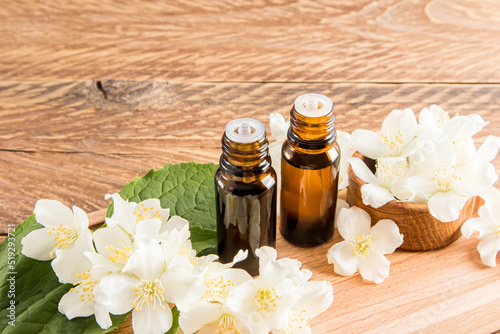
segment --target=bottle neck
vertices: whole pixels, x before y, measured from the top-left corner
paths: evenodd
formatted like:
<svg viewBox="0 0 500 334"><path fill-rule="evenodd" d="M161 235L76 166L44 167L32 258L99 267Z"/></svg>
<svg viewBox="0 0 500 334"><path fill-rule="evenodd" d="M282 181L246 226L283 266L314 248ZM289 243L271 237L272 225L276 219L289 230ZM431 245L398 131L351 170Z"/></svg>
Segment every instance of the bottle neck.
<svg viewBox="0 0 500 334"><path fill-rule="evenodd" d="M225 135L222 136L222 154L220 158L220 169L230 175L238 177L244 177L252 175L264 174L270 170L271 164L271 159L269 153L268 141L266 137L258 141L249 143L240 143L232 141Z"/></svg>
<svg viewBox="0 0 500 334"><path fill-rule="evenodd" d="M288 140L292 143L306 149L323 148L334 144L336 140L335 117L332 110L324 116L316 117L311 117L305 116L296 111L293 106L290 113L290 127L288 133Z"/></svg>

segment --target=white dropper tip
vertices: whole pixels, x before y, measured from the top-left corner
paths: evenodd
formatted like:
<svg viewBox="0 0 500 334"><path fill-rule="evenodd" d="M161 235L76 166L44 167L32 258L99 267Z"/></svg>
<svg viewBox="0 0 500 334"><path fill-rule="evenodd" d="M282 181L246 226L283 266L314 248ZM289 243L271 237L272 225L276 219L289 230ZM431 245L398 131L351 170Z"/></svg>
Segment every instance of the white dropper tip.
<svg viewBox="0 0 500 334"><path fill-rule="evenodd" d="M307 98L305 102L305 108L309 110L317 110L319 105L319 101L317 99L313 98Z"/></svg>
<svg viewBox="0 0 500 334"><path fill-rule="evenodd" d="M251 133L251 128L248 123L245 122L240 125L238 129L238 134L243 135L250 135Z"/></svg>

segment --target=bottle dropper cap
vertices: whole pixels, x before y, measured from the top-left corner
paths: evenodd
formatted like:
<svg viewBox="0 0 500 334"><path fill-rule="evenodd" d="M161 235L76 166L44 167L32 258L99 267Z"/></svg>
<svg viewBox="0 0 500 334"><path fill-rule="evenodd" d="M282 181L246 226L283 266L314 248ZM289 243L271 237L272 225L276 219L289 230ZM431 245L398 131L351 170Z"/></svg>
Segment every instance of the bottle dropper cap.
<svg viewBox="0 0 500 334"><path fill-rule="evenodd" d="M321 117L326 115L331 112L333 108L333 104L331 100L327 97L321 94L309 93L300 96L296 98L294 106L295 110L300 114L307 117Z"/></svg>
<svg viewBox="0 0 500 334"><path fill-rule="evenodd" d="M232 121L227 124L225 130L225 134L228 139L234 142L241 143L249 143L258 141L262 140L265 136L265 129L264 125L260 122L254 119L248 118L240 118Z"/></svg>

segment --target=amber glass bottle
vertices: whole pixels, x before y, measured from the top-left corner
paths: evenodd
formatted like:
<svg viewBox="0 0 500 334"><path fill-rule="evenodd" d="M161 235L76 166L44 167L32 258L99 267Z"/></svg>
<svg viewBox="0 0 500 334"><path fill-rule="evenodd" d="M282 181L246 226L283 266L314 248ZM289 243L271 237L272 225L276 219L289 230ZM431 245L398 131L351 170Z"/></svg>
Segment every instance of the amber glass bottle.
<svg viewBox="0 0 500 334"><path fill-rule="evenodd" d="M243 118L234 120L227 124L222 140L222 154L220 160L220 166L215 175L217 214L218 254L222 263L231 262L240 249L248 250L247 260L237 263L234 267L245 269L251 275L257 275L259 267L258 259L255 255L255 250L262 246L268 246L275 247L276 239L276 173L272 167L264 125L256 120Z"/></svg>
<svg viewBox="0 0 500 334"><path fill-rule="evenodd" d="M316 94L306 94L298 97L291 110L290 125L287 137L282 149L281 173L282 177L281 198L280 232L285 239L295 245L305 247L310 247L322 244L328 241L333 233L338 186L338 167L340 159L340 150L337 144L332 101L324 95Z"/></svg>

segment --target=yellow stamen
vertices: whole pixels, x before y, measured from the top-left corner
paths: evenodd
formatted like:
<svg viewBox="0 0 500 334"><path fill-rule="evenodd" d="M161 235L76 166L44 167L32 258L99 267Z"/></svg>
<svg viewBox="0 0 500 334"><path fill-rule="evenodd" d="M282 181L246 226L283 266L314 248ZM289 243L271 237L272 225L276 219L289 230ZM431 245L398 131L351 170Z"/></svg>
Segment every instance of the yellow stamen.
<svg viewBox="0 0 500 334"><path fill-rule="evenodd" d="M165 309L164 303L167 303L163 295L164 289L161 282L157 278L153 281L145 280L142 279L139 283L134 286L131 286L131 289L135 289L135 295L137 296L131 304L135 306L135 310L140 311L143 307L145 303L147 307L151 304L152 310L155 310L158 305L161 309Z"/></svg>
<svg viewBox="0 0 500 334"><path fill-rule="evenodd" d="M205 291L203 297L210 301L217 301L221 299L225 300L228 296L230 291L236 285L232 281L225 278L221 276L218 278L210 278L205 276L204 279Z"/></svg>
<svg viewBox="0 0 500 334"><path fill-rule="evenodd" d="M263 289L259 289L254 299L254 303L257 307L257 310L261 312L265 312L270 313L275 311L276 303L278 296L275 290L276 289L261 288Z"/></svg>
<svg viewBox="0 0 500 334"><path fill-rule="evenodd" d="M383 186L389 189L394 182L398 182L408 175L407 174L408 166L406 160L401 161L391 165L386 163L382 159L378 159L376 165L377 177L380 181Z"/></svg>
<svg viewBox="0 0 500 334"><path fill-rule="evenodd" d="M54 244L56 248L60 249L64 249L65 248L70 244L71 244L76 240L78 236L75 229L64 227L61 223L60 226L56 228L57 227L55 227L48 231L48 234L51 235L55 232L55 237L53 237ZM52 251L50 255L52 259L54 254Z"/></svg>
<svg viewBox="0 0 500 334"><path fill-rule="evenodd" d="M290 310L288 320L289 318L287 326L281 329L281 333L286 334L293 334L297 332L297 329L301 329L305 327L309 327L308 321L309 323L310 319L310 318L305 317L305 310L299 310L301 311L294 310Z"/></svg>
<svg viewBox="0 0 500 334"><path fill-rule="evenodd" d="M116 263L126 263L128 260L131 254L131 247L129 246L125 246L121 249L116 248L110 245L109 245L105 247L106 252L109 254L108 258L111 262Z"/></svg>
<svg viewBox="0 0 500 334"><path fill-rule="evenodd" d="M391 156L400 156L404 147L403 146L402 130L399 128L394 132L390 127L386 127L385 131L382 131L381 138L382 143L388 148Z"/></svg>
<svg viewBox="0 0 500 334"><path fill-rule="evenodd" d="M218 322L217 328L214 334L241 334L241 333L238 329L235 324L235 317L230 314L224 314L220 319L219 324Z"/></svg>
<svg viewBox="0 0 500 334"><path fill-rule="evenodd" d="M434 170L434 175L433 181L435 182L436 186L439 190L439 191L446 192L450 190L455 182L461 180L461 177L459 177L457 167L454 165L450 165L446 164Z"/></svg>
<svg viewBox="0 0 500 334"><path fill-rule="evenodd" d="M353 235L350 242L349 243L354 249L354 255L360 258L360 259L364 259L367 255L368 256L371 251L376 251L375 246L374 248L373 242L374 238L370 236L363 233L362 235L357 237L358 238L354 239Z"/></svg>

